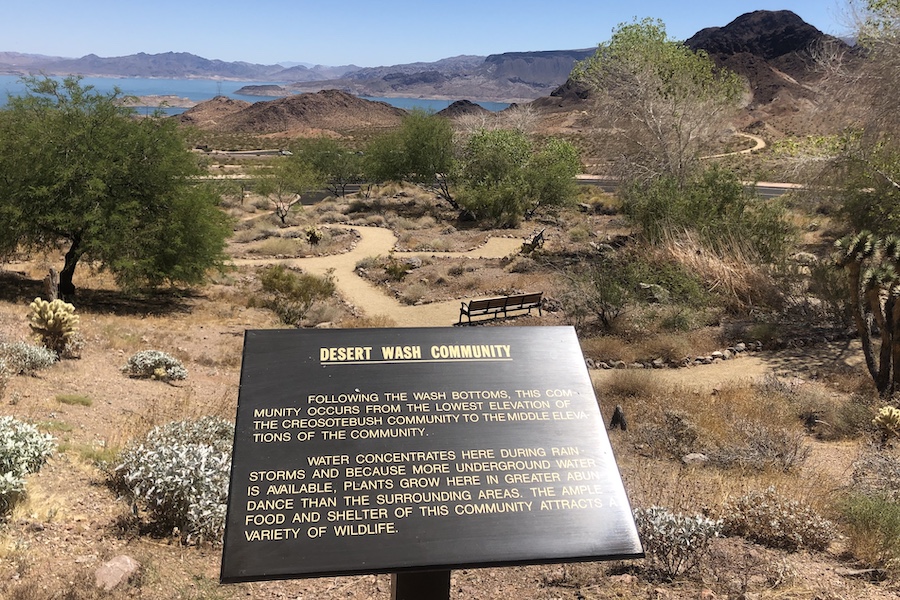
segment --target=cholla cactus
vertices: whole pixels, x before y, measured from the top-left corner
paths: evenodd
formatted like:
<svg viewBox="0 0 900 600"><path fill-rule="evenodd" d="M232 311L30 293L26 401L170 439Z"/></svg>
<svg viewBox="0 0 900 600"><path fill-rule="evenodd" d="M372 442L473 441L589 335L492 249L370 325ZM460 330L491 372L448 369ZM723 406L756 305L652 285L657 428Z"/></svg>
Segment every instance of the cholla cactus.
<svg viewBox="0 0 900 600"><path fill-rule="evenodd" d="M316 245L322 240L323 236L322 231L315 226L310 224L305 230L305 235L307 240L310 245Z"/></svg>
<svg viewBox="0 0 900 600"><path fill-rule="evenodd" d="M900 437L900 409L890 406L885 406L879 410L878 415L873 419L873 423L881 432L883 440L886 441L891 437Z"/></svg>
<svg viewBox="0 0 900 600"><path fill-rule="evenodd" d="M30 328L39 336L44 346L60 355L65 355L67 347L75 340L79 318L75 313L75 309L73 305L57 299L49 302L37 297L29 306L30 311L28 316Z"/></svg>

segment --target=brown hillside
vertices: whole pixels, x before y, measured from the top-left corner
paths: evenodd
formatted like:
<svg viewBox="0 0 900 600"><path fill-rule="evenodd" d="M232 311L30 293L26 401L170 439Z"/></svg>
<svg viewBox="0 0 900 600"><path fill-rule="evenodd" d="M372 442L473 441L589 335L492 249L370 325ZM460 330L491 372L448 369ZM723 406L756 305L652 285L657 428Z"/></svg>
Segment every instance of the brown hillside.
<svg viewBox="0 0 900 600"><path fill-rule="evenodd" d="M224 96L217 96L210 100L199 104L182 113L178 118L181 123L195 126L201 128L215 128L225 116L241 111L251 106L251 103L245 101L237 100Z"/></svg>
<svg viewBox="0 0 900 600"><path fill-rule="evenodd" d="M407 112L382 102L368 101L337 90L324 90L317 93L306 93L275 100L254 103L241 110L223 116L212 128L225 131L260 134L266 134L311 128L342 131L358 129L392 127L398 125Z"/></svg>

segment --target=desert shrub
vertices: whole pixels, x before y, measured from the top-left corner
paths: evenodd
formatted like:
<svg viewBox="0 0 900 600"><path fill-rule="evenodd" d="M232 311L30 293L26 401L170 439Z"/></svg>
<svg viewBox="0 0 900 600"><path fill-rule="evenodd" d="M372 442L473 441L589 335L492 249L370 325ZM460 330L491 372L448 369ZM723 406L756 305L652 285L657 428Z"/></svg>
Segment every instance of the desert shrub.
<svg viewBox="0 0 900 600"><path fill-rule="evenodd" d="M12 343L0 343L0 359L4 360L12 373L31 375L40 370L47 369L58 361L58 354L47 347L34 345L23 342L14 342Z"/></svg>
<svg viewBox="0 0 900 600"><path fill-rule="evenodd" d="M294 272L281 265L274 265L263 269L260 273L260 282L265 295L262 301L263 306L274 311L284 324L299 327L313 304L318 300L323 300L333 295L336 288L333 276L329 274L323 277L312 274Z"/></svg>
<svg viewBox="0 0 900 600"><path fill-rule="evenodd" d="M841 505L841 512L846 524L849 546L853 555L867 564L877 567L884 567L894 570L900 570L900 502L882 495L870 495L855 493L846 498Z"/></svg>
<svg viewBox="0 0 900 600"><path fill-rule="evenodd" d="M111 486L147 510L153 523L162 530L174 534L180 534L186 542L205 541L216 542L220 540L224 529L234 427L231 423L215 417L205 417L192 421L181 421L154 428L144 438L133 441L123 450L115 466L108 473Z"/></svg>
<svg viewBox="0 0 900 600"><path fill-rule="evenodd" d="M881 448L869 447L860 453L859 457L853 463L851 478L852 489L861 494L873 497L880 496L891 502L900 503L900 458L896 454Z"/></svg>
<svg viewBox="0 0 900 600"><path fill-rule="evenodd" d="M691 516L675 514L665 508L654 506L647 509L634 509L634 515L639 534L646 556L652 567L669 579L673 579L681 574L697 571L708 552L710 541L721 534L721 521L710 519L701 515Z"/></svg>
<svg viewBox="0 0 900 600"><path fill-rule="evenodd" d="M9 416L0 417L0 514L8 512L25 491L25 476L38 471L46 462L54 450L53 438L49 435L40 433L36 427Z"/></svg>
<svg viewBox="0 0 900 600"><path fill-rule="evenodd" d="M408 273L411 269L411 265L408 263L397 259L394 255L390 255L384 267L386 275L393 281L401 281Z"/></svg>
<svg viewBox="0 0 900 600"><path fill-rule="evenodd" d="M427 293L428 289L426 285L421 283L417 283L410 286L402 292L401 299L405 304L414 305L423 299Z"/></svg>
<svg viewBox="0 0 900 600"><path fill-rule="evenodd" d="M507 268L510 273L525 273L532 272L538 268L538 264L534 259L527 257L518 257L511 262Z"/></svg>
<svg viewBox="0 0 900 600"><path fill-rule="evenodd" d="M747 421L736 422L729 440L710 452L710 460L716 464L726 467L762 470L771 468L782 471L789 471L801 465L809 455L810 449L806 443L802 432L770 427L757 422Z"/></svg>
<svg viewBox="0 0 900 600"><path fill-rule="evenodd" d="M187 371L179 360L164 352L156 350L144 350L132 355L121 369L128 377L166 381L177 380L183 380L187 378Z"/></svg>
<svg viewBox="0 0 900 600"><path fill-rule="evenodd" d="M447 272L449 276L458 276L463 275L466 271L465 265L460 264L449 267Z"/></svg>
<svg viewBox="0 0 900 600"><path fill-rule="evenodd" d="M690 453L702 451L700 429L687 413L671 409L663 411L663 418L661 423L649 423L642 426L637 430L637 437L652 453L678 459Z"/></svg>
<svg viewBox="0 0 900 600"><path fill-rule="evenodd" d="M396 321L392 318L386 315L375 315L367 316L359 316L347 319L341 322L341 327L350 329L357 328L385 328L396 327Z"/></svg>
<svg viewBox="0 0 900 600"><path fill-rule="evenodd" d="M785 256L795 233L793 227L787 219L784 207L777 203L758 201L745 191L743 185L735 174L715 165L683 185L675 177L661 177L648 182L634 182L620 189L625 214L639 227L647 240L654 244L662 243L671 236L686 231L696 232L704 246L718 252L727 252L739 243L747 248L750 254L764 263L777 262Z"/></svg>
<svg viewBox="0 0 900 600"><path fill-rule="evenodd" d="M802 502L786 498L778 494L773 486L761 492L754 491L733 500L727 501L722 508L723 532L727 535L739 536L749 540L769 547L795 551L804 548L815 550L825 550L835 536L834 524L821 516L810 506Z"/></svg>
<svg viewBox="0 0 900 600"><path fill-rule="evenodd" d="M0 357L0 401L4 397L9 381L14 377L15 373L12 367L8 363L4 357Z"/></svg>
<svg viewBox="0 0 900 600"><path fill-rule="evenodd" d="M77 329L79 318L75 313L75 309L73 305L57 299L49 302L37 297L30 305L28 318L30 327L35 334L39 336L42 344L59 355L64 357L72 344L76 342Z"/></svg>

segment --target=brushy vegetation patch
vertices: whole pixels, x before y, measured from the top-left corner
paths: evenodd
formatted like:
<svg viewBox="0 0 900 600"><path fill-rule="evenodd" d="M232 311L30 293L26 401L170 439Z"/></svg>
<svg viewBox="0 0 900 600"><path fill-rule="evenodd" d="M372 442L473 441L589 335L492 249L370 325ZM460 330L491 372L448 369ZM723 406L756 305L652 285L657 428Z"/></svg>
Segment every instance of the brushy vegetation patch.
<svg viewBox="0 0 900 600"><path fill-rule="evenodd" d="M46 369L56 363L58 359L57 353L43 346L37 346L23 342L13 342L11 343L0 343L0 361L4 361L12 374L18 374L33 375L38 371Z"/></svg>
<svg viewBox="0 0 900 600"><path fill-rule="evenodd" d="M55 447L52 436L40 432L35 426L22 422L10 416L2 416L0 420L0 516L9 511L25 492L25 476L39 471L53 453Z"/></svg>
<svg viewBox="0 0 900 600"><path fill-rule="evenodd" d="M232 424L217 417L203 417L194 421L180 421L154 428L143 438L132 442L123 450L115 466L108 473L111 486L141 505L149 514L153 525L162 533L180 536L186 543L207 541L214 543L220 541L224 528L234 428Z"/></svg>
<svg viewBox="0 0 900 600"><path fill-rule="evenodd" d="M641 541L652 569L657 571L665 578L671 580L683 574L696 574L699 570L701 562L708 554L711 540L719 536L722 530L722 522L699 515L689 516L673 513L664 507L653 506L646 509L637 508L633 512Z"/></svg>
<svg viewBox="0 0 900 600"><path fill-rule="evenodd" d="M298 273L280 265L274 265L262 269L258 274L262 292L260 296L252 298L251 304L271 309L285 325L300 327L315 302L325 300L333 296L336 290L334 278L329 274L324 277L308 273Z"/></svg>
<svg viewBox="0 0 900 600"><path fill-rule="evenodd" d="M725 503L721 514L724 535L740 536L769 547L795 551L804 548L815 550L825 550L836 535L834 524L822 517L811 506L796 500L790 499L778 493L774 487L770 487L763 491L754 491Z"/></svg>
<svg viewBox="0 0 900 600"><path fill-rule="evenodd" d="M156 350L145 350L132 355L121 370L130 377L142 379L152 379L164 381L183 380L187 378L188 372L179 360L164 352Z"/></svg>
<svg viewBox="0 0 900 600"><path fill-rule="evenodd" d="M851 553L866 564L876 567L884 567L896 573L900 572L900 502L885 495L870 495L859 493L852 493L840 506L841 513L847 524L847 532Z"/></svg>

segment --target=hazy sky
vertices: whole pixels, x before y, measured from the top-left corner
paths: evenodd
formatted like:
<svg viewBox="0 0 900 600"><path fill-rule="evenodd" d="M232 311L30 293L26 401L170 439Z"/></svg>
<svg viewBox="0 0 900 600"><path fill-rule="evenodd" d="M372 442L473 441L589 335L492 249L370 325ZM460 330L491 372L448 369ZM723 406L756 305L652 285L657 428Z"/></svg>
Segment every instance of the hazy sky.
<svg viewBox="0 0 900 600"><path fill-rule="evenodd" d="M839 35L846 33L843 0L705 0L685 3L668 0L634 0L610 5L597 0L453 0L440 2L426 0L160 0L136 2L129 0L39 0L10 2L4 11L4 26L0 35L0 50L76 58L91 53L106 57L139 53L187 52L211 59L269 64L290 61L329 65L383 66L416 61L430 61L463 54L482 55L504 52L588 48L608 39L615 25L644 17L662 18L671 37L685 39L704 27L723 26L741 14L755 10L791 10L824 32Z"/></svg>

